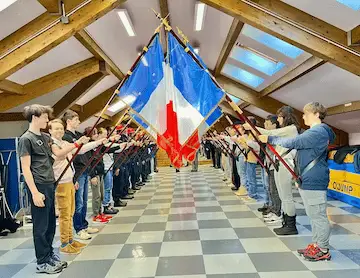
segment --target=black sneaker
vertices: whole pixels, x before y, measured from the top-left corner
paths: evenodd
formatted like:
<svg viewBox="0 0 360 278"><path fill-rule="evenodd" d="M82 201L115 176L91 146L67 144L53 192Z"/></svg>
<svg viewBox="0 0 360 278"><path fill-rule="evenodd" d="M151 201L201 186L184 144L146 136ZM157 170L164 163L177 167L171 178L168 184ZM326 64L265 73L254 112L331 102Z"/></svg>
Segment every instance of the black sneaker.
<svg viewBox="0 0 360 278"><path fill-rule="evenodd" d="M113 209L111 207L107 206L108 207L104 207L104 209L103 213L106 214L112 215L117 214L118 210L117 212Z"/></svg>
<svg viewBox="0 0 360 278"><path fill-rule="evenodd" d="M136 186L132 188L133 190L137 191L141 189L141 187Z"/></svg>
<svg viewBox="0 0 360 278"><path fill-rule="evenodd" d="M264 203L263 207L259 208L258 209L259 212L263 212L267 210L268 210L268 206L265 204Z"/></svg>
<svg viewBox="0 0 360 278"><path fill-rule="evenodd" d="M60 266L54 262L54 261L50 259L47 263L39 264L38 263L36 269L38 270L35 272L40 273L53 274L60 273L63 269L64 268Z"/></svg>
<svg viewBox="0 0 360 278"><path fill-rule="evenodd" d="M134 196L130 195L127 195L123 197L120 199L131 200L129 199L134 199Z"/></svg>
<svg viewBox="0 0 360 278"><path fill-rule="evenodd" d="M133 195L136 191L132 189L129 189L128 191L128 195Z"/></svg>
<svg viewBox="0 0 360 278"><path fill-rule="evenodd" d="M120 200L118 202L117 200L114 204L115 207L123 207L127 206L127 203Z"/></svg>
<svg viewBox="0 0 360 278"><path fill-rule="evenodd" d="M232 191L236 191L240 188L238 188L234 186L232 187L231 188Z"/></svg>

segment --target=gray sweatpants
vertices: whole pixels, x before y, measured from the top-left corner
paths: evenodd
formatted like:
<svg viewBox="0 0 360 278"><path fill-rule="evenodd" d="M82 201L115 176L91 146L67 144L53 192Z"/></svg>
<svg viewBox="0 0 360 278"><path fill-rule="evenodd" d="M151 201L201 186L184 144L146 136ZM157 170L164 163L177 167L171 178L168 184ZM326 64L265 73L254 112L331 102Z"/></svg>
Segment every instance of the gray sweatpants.
<svg viewBox="0 0 360 278"><path fill-rule="evenodd" d="M99 180L98 181L96 185L91 184L91 182L90 181L92 192L92 202L93 216L95 216L101 213L101 205L103 200L104 192L104 179L102 175L98 176L95 177Z"/></svg>
<svg viewBox="0 0 360 278"><path fill-rule="evenodd" d="M279 196L281 200L281 205L284 213L288 215L289 216L295 216L296 212L295 204L293 199L292 186L293 182L292 181L292 177L289 171L280 163L279 170L277 173L275 170L275 181ZM291 165L290 161L286 160L287 163Z"/></svg>
<svg viewBox="0 0 360 278"><path fill-rule="evenodd" d="M281 214L281 200L280 200L276 185L275 180L275 170L270 170L269 181L269 192L271 203L271 211L277 215L278 216L282 215Z"/></svg>
<svg viewBox="0 0 360 278"><path fill-rule="evenodd" d="M317 244L321 248L329 248L330 228L330 224L327 215L326 211L327 205L326 206L327 198L327 190L305 190L299 189L300 194L302 198L305 208L307 214L310 219L312 228L313 242Z"/></svg>

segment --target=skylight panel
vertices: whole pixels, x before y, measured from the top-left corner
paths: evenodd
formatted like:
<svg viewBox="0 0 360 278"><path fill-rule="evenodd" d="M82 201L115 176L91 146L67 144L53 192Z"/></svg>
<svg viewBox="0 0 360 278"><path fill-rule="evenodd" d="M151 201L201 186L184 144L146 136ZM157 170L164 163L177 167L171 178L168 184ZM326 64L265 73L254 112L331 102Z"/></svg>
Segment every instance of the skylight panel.
<svg viewBox="0 0 360 278"><path fill-rule="evenodd" d="M360 11L360 1L358 0L338 0L336 1L356 11Z"/></svg>
<svg viewBox="0 0 360 278"><path fill-rule="evenodd" d="M265 55L263 56L262 56L250 50L240 47L235 47L232 52L230 57L257 70L262 72L270 76L271 76L283 68L285 65L284 63L275 61L268 58L267 59Z"/></svg>
<svg viewBox="0 0 360 278"><path fill-rule="evenodd" d="M251 26L246 24L242 30L242 34L255 40L289 57L293 59L295 59L304 52L300 49L292 45L273 36L262 31Z"/></svg>
<svg viewBox="0 0 360 278"><path fill-rule="evenodd" d="M251 87L256 88L265 81L264 80L264 79L247 71L233 65L227 64L223 67L223 72L229 76L241 82L250 86Z"/></svg>
<svg viewBox="0 0 360 278"><path fill-rule="evenodd" d="M230 94L226 94L237 104L240 102L240 99Z"/></svg>

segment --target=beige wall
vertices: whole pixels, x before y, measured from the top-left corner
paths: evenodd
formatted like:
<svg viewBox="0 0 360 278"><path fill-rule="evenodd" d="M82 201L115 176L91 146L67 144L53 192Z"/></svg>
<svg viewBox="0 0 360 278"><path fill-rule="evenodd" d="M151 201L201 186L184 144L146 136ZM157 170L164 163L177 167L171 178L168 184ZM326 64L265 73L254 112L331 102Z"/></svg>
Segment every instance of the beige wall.
<svg viewBox="0 0 360 278"><path fill-rule="evenodd" d="M24 131L28 128L28 122L26 121L14 121L10 122L0 122L0 138L5 138L18 137L22 135Z"/></svg>
<svg viewBox="0 0 360 278"><path fill-rule="evenodd" d="M349 136L349 144L352 145L360 145L360 133L350 133Z"/></svg>

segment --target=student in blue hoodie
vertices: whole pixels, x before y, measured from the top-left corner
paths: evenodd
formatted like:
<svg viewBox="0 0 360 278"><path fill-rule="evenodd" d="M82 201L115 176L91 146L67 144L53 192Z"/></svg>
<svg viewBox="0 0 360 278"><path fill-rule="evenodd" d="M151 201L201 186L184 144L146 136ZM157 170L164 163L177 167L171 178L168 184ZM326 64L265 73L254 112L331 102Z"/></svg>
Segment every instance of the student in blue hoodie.
<svg viewBox="0 0 360 278"><path fill-rule="evenodd" d="M298 250L298 253L303 256L306 260L317 261L330 260L331 256L329 250L330 224L326 215L327 190L329 179L329 170L327 162L327 152L329 143L334 143L335 135L330 127L322 122L326 116L326 108L318 102L313 102L306 105L303 110L304 114L303 117L305 125L311 127L300 135L294 138L283 138L264 135L260 135L259 138L263 143L268 142L274 145L279 145L283 147L297 150L297 154L295 162L300 179L296 184L302 197L306 212L311 221L313 239L314 243L310 244L304 249ZM293 221L287 217L286 221Z"/></svg>

